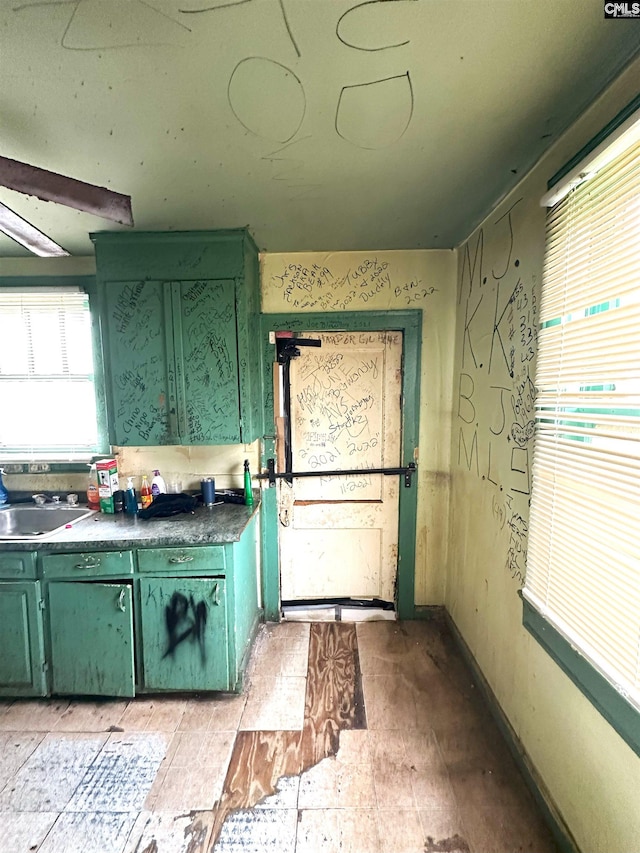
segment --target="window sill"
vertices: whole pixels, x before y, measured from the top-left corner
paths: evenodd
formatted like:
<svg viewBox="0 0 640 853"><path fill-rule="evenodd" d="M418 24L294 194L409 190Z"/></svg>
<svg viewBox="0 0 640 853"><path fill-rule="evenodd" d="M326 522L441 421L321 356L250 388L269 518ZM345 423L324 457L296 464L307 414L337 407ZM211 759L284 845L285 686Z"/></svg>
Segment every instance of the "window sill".
<svg viewBox="0 0 640 853"><path fill-rule="evenodd" d="M582 654L570 643L521 595L523 606L523 625L532 635L631 748L640 756L640 713L605 677L600 674Z"/></svg>
<svg viewBox="0 0 640 853"><path fill-rule="evenodd" d="M109 458L108 454L89 456L86 460L62 461L26 461L2 460L0 457L0 468L8 475L19 475L24 474L28 475L39 474L61 473L86 472L91 462L101 458Z"/></svg>

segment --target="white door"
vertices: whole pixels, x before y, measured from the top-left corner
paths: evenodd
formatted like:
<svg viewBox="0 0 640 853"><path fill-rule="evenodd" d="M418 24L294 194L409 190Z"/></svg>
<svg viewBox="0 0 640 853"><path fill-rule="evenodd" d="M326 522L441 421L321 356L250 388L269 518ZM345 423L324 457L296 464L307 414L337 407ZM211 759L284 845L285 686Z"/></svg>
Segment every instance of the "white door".
<svg viewBox="0 0 640 853"><path fill-rule="evenodd" d="M282 601L333 598L376 598L394 601L398 550L398 502L401 477L367 473L367 469L400 466L402 332L307 332L303 337L321 339L321 348L300 347L300 356L290 362L290 409L292 470L316 472L353 469L363 472L353 475L331 475L279 481L281 596Z"/></svg>

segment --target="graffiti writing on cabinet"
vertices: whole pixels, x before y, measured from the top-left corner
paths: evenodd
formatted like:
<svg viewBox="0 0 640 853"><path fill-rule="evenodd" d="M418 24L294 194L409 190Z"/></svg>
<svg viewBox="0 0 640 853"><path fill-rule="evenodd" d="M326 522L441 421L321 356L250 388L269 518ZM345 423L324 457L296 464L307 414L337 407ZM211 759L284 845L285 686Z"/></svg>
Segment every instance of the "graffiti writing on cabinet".
<svg viewBox="0 0 640 853"><path fill-rule="evenodd" d="M169 603L165 608L165 620L168 640L167 647L163 657L172 656L179 645L186 641L196 645L199 649L202 665L206 663L205 632L208 612L207 605L204 600L196 602L192 595L186 596L179 592L173 592Z"/></svg>
<svg viewBox="0 0 640 853"><path fill-rule="evenodd" d="M503 215L477 232L462 249L461 276L458 300L463 321L460 366L457 381L457 463L493 489L492 511L500 529L508 532L506 568L522 584L525 572L528 509L531 487L531 444L534 432L535 387L532 377L532 364L537 350L537 318L536 277L522 267L518 252L518 199Z"/></svg>

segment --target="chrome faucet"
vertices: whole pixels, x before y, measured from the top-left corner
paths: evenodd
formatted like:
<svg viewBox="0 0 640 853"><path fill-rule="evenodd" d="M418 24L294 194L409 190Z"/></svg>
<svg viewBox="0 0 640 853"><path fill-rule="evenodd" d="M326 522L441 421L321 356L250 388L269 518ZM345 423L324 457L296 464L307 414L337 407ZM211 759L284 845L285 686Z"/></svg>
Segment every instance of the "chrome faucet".
<svg viewBox="0 0 640 853"><path fill-rule="evenodd" d="M32 495L32 498L37 505L41 506L49 502L56 504L60 503L60 495L55 495L51 497L42 493L38 494Z"/></svg>

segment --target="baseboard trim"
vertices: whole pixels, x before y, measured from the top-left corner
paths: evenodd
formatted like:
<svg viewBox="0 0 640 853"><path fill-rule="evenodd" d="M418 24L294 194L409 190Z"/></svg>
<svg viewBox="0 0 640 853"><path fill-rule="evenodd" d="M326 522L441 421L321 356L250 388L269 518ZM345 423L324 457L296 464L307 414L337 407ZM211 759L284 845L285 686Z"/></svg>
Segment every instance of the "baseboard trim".
<svg viewBox="0 0 640 853"><path fill-rule="evenodd" d="M513 757L522 773L526 783L542 812L544 818L552 833L561 853L581 853L572 834L558 811L546 786L536 770L527 753L505 714L470 649L446 608L416 608L422 610L439 611L439 615L443 617L465 661L471 670L477 685L489 707L491 713ZM419 615L416 611L416 618L434 618L435 612L429 616Z"/></svg>
<svg viewBox="0 0 640 853"><path fill-rule="evenodd" d="M416 605L414 608L414 618L418 620L431 620L438 619L442 620L446 611L444 605Z"/></svg>

